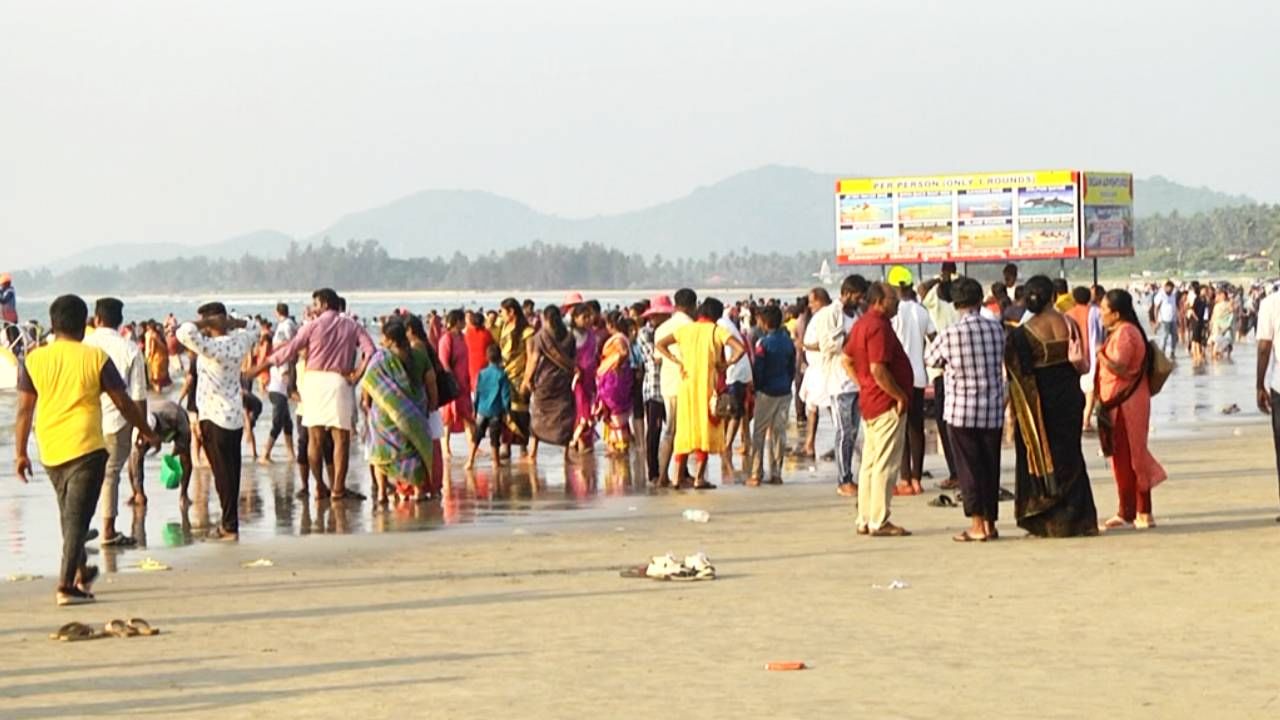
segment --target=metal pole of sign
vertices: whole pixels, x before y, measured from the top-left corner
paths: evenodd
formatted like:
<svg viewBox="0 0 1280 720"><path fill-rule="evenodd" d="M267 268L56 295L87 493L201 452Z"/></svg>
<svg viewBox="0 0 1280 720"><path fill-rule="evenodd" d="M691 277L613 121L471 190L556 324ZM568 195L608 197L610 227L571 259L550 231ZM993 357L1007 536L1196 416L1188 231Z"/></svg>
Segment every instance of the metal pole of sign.
<svg viewBox="0 0 1280 720"><path fill-rule="evenodd" d="M1098 261L1097 257L1092 258L1093 280L1093 285L1096 286L1098 285Z"/></svg>
<svg viewBox="0 0 1280 720"><path fill-rule="evenodd" d="M969 277L969 270L968 266L969 264L967 261L963 263L963 273L965 277Z"/></svg>
<svg viewBox="0 0 1280 720"><path fill-rule="evenodd" d="M1066 278L1065 259L1060 259L1060 269L1059 276L1062 280Z"/></svg>

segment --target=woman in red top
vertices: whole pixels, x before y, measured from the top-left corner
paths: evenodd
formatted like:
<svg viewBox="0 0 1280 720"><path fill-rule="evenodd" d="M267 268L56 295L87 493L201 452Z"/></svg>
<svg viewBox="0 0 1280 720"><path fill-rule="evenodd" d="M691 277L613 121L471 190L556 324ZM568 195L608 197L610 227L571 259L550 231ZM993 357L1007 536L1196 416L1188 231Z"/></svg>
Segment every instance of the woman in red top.
<svg viewBox="0 0 1280 720"><path fill-rule="evenodd" d="M441 417L445 430L444 447L446 457L452 456L449 441L451 434L465 432L470 447L475 428L475 414L471 396L472 388L469 360L469 350L463 335L464 316L462 310L453 310L447 314L444 330L437 345L440 364L448 369L459 385L459 397L441 407Z"/></svg>
<svg viewBox="0 0 1280 720"><path fill-rule="evenodd" d="M487 364L486 354L488 347L494 343L494 338L490 332L485 326L485 315L480 312L472 312L467 314L467 327L463 335L468 357L469 379L468 388L474 388L479 373Z"/></svg>

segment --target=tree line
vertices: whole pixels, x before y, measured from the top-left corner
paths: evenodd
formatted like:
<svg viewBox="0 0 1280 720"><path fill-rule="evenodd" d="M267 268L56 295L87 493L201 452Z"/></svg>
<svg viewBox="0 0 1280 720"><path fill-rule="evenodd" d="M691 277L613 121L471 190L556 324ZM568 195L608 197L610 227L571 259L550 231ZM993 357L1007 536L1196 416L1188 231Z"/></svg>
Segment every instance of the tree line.
<svg viewBox="0 0 1280 720"><path fill-rule="evenodd" d="M338 244L328 241L302 246L294 242L282 259L263 259L247 255L237 259L193 258L144 262L127 269L84 265L56 275L47 269L15 273L15 283L26 292L74 292L98 294L176 293L202 291L300 291L326 286L355 290L478 290L625 289L688 286L703 287L795 287L814 283L813 275L822 262L833 260L830 251L790 251L782 241L778 252L762 253L745 249L693 259L628 253L594 242L572 247L537 242L501 253L470 257L459 251L448 257L399 259L391 257L375 238ZM1176 213L1137 220L1135 227L1136 258L1103 260L1109 271L1137 272L1145 269L1162 274L1202 271L1267 273L1280 242L1280 205L1250 205L1185 216ZM1056 263L1027 263L1026 271L1056 271ZM1072 261L1067 268L1075 276L1087 263Z"/></svg>

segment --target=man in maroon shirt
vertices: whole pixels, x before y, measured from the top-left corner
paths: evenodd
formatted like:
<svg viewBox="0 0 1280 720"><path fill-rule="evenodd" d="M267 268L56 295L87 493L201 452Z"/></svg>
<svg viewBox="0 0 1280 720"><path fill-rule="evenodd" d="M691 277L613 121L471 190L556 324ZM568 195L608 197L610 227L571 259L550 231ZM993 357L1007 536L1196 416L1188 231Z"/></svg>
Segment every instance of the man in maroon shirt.
<svg viewBox="0 0 1280 720"><path fill-rule="evenodd" d="M857 382L860 389L859 403L865 430L864 445L860 470L857 533L875 536L907 536L911 532L888 521L894 483L900 471L905 439L905 417L911 398L905 389L913 388L913 373L909 358L904 351L890 322L898 310L898 296L888 284L881 282L871 284L866 296L870 309L855 324L844 347L846 372Z"/></svg>

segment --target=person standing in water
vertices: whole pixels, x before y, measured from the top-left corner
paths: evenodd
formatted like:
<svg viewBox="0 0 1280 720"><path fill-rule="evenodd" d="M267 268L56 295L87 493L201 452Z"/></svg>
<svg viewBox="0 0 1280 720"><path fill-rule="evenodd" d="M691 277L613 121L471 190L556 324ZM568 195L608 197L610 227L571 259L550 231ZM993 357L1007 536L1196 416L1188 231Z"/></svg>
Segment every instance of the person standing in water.
<svg viewBox="0 0 1280 720"><path fill-rule="evenodd" d="M302 327L291 341L275 350L268 359L268 364L287 365L294 362L301 351L306 350L306 382L298 387L306 409L305 417L308 433L308 462L319 498L364 500L366 496L346 487L351 438L356 412L354 385L358 383L375 351L372 341L362 326L341 311L343 305L334 289L322 288L313 292L313 306L318 316ZM333 460L331 475L332 493L324 481L326 435L332 440ZM261 372L266 367L254 367L249 374Z"/></svg>
<svg viewBox="0 0 1280 720"><path fill-rule="evenodd" d="M198 355L196 401L200 421L200 433L212 472L221 507L221 517L216 533L216 539L233 541L238 539L238 521L243 433L245 425L241 380L241 369L244 359L252 350L258 334L247 329L246 320L229 318L225 306L219 302L210 302L198 308L199 321L182 323L177 332L178 341Z"/></svg>
<svg viewBox="0 0 1280 720"><path fill-rule="evenodd" d="M94 330L83 341L86 346L95 347L105 351L125 381L129 397L137 405L140 416L147 417L147 379L145 362L136 345L119 335L119 328L123 322L123 302L115 298L102 298L95 303ZM102 427L108 457L100 504L102 531L101 547L130 547L136 545L136 540L116 531L115 525L118 509L118 495L122 472L127 465L133 447L133 428L116 408L110 397L102 397L101 401L103 422ZM135 492L131 501L145 502L145 497Z"/></svg>
<svg viewBox="0 0 1280 720"><path fill-rule="evenodd" d="M159 440L128 393L123 379L105 351L83 344L89 308L79 296L63 295L54 300L49 309L54 341L28 354L19 370L14 472L23 483L29 483L33 467L27 450L34 421L41 459L54 489L59 507L63 545L59 579L55 599L59 606L93 602L91 586L99 571L88 564L84 546L102 488L108 456L105 445L100 397L105 393L128 424L137 427L144 442L154 445Z"/></svg>

